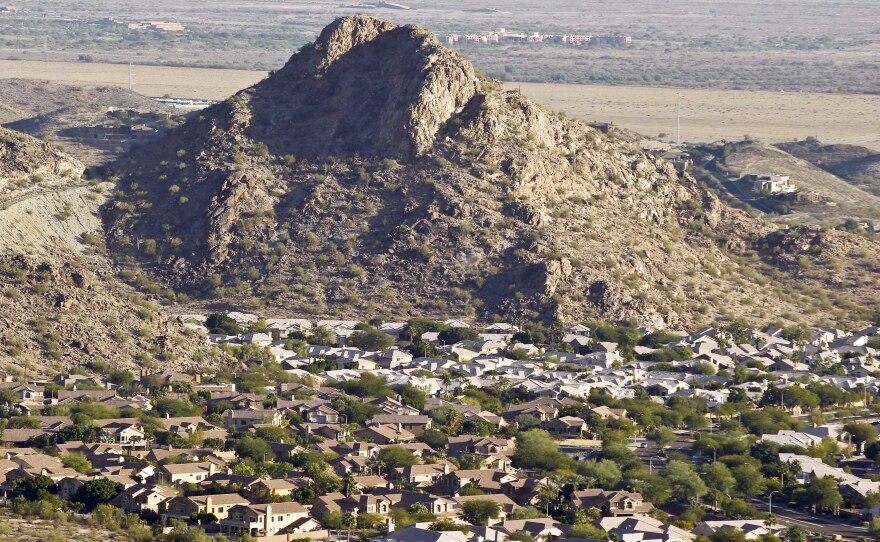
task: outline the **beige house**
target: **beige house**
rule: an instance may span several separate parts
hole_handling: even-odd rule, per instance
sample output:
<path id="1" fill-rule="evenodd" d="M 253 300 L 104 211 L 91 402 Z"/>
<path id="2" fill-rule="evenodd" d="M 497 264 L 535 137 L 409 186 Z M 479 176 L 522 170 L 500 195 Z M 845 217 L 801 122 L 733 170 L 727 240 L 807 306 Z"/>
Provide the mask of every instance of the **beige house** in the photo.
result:
<path id="1" fill-rule="evenodd" d="M 228 429 L 238 431 L 243 431 L 257 425 L 269 424 L 275 426 L 281 426 L 283 418 L 281 412 L 274 410 L 238 410 L 228 409 L 221 414 L 225 425 Z"/>
<path id="2" fill-rule="evenodd" d="M 653 505 L 645 500 L 640 493 L 636 493 L 621 491 L 606 491 L 599 489 L 590 489 L 572 492 L 570 504 L 572 510 L 579 508 L 594 508 L 600 511 L 606 517 L 630 516 L 643 514 L 647 514 L 653 510 Z"/>
<path id="3" fill-rule="evenodd" d="M 191 463 L 162 465 L 158 469 L 156 475 L 158 481 L 176 485 L 184 484 L 188 483 L 197 484 L 201 482 L 218 471 L 215 463 L 211 462 L 200 462 L 198 463 Z"/>
<path id="4" fill-rule="evenodd" d="M 183 497 L 176 497 L 167 502 L 163 515 L 171 518 L 188 520 L 193 516 L 201 513 L 212 514 L 219 520 L 226 518 L 230 509 L 234 506 L 251 504 L 248 500 L 236 493 L 207 495 Z"/>
<path id="5" fill-rule="evenodd" d="M 168 487 L 149 484 L 138 484 L 124 490 L 109 503 L 118 507 L 127 513 L 138 514 L 148 511 L 159 514 L 164 508 L 164 504 L 177 496 L 177 491 Z"/>
<path id="6" fill-rule="evenodd" d="M 221 532 L 225 535 L 236 535 L 244 532 L 252 536 L 271 536 L 300 522 L 305 523 L 310 519 L 308 510 L 297 502 L 286 502 L 284 503 L 256 504 L 245 504 L 232 506 L 228 511 L 228 516 L 220 521 Z"/>

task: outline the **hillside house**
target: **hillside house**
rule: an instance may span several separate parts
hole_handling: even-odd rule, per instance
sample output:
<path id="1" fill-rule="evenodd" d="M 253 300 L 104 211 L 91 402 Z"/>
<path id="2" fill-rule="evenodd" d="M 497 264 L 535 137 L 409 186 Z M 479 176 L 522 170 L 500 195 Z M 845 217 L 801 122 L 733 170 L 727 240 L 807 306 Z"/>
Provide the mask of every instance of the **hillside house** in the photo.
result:
<path id="1" fill-rule="evenodd" d="M 742 178 L 751 184 L 753 191 L 766 194 L 774 195 L 779 194 L 792 193 L 796 191 L 795 185 L 790 181 L 790 177 L 786 175 L 770 174 L 748 174 Z"/>
<path id="2" fill-rule="evenodd" d="M 177 491 L 171 488 L 163 486 L 150 484 L 138 484 L 126 489 L 125 489 L 114 498 L 109 504 L 119 507 L 127 513 L 136 514 L 140 514 L 146 512 L 151 512 L 157 514 L 164 510 L 164 504 L 177 496 Z"/>
<path id="3" fill-rule="evenodd" d="M 198 484 L 217 472 L 217 466 L 212 462 L 202 462 L 198 463 L 170 464 L 160 466 L 157 471 L 156 475 L 157 481 L 174 485 L 178 485 L 190 483 L 194 484 Z"/>

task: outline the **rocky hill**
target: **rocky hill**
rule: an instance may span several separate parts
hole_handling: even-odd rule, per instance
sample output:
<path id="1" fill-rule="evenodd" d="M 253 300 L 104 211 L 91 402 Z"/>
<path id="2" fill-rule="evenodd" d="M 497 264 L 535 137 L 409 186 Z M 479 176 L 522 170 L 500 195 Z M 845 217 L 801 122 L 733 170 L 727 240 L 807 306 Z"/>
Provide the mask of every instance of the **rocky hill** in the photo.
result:
<path id="1" fill-rule="evenodd" d="M 660 325 L 681 325 L 742 316 L 754 321 L 803 317 L 807 298 L 783 293 L 785 276 L 756 250 L 772 227 L 726 206 L 688 176 L 679 176 L 670 164 L 582 124 L 544 110 L 525 97 L 479 75 L 465 58 L 447 49 L 426 30 L 358 16 L 338 20 L 270 77 L 201 113 L 159 141 L 137 150 L 114 167 L 120 179 L 115 199 L 104 213 L 108 240 L 119 262 L 137 265 L 171 287 L 210 300 L 244 300 L 313 315 L 473 314 L 480 318 L 525 316 L 572 321 L 597 316 Z"/>
<path id="2" fill-rule="evenodd" d="M 17 178 L 40 179 L 39 183 L 0 195 L 0 352 L 0 371 L 19 372 L 26 368 L 30 376 L 52 374 L 85 362 L 103 360 L 115 367 L 131 368 L 168 366 L 182 368 L 203 364 L 215 356 L 201 338 L 188 333 L 183 326 L 154 303 L 117 281 L 102 249 L 101 223 L 97 215 L 103 195 L 80 182 L 81 164 L 53 147 L 24 135 L 0 129 L 0 172 L 14 185 Z"/>

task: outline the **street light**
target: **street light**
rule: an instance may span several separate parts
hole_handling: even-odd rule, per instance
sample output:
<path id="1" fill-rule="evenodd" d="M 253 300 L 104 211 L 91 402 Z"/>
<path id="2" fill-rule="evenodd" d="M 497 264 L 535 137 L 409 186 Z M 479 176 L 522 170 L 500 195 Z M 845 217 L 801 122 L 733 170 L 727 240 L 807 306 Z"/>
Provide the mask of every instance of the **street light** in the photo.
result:
<path id="1" fill-rule="evenodd" d="M 658 459 L 658 461 L 662 459 L 658 456 L 654 456 L 654 457 L 649 458 L 649 475 L 652 475 L 654 466 L 653 465 L 653 459 Z"/>
<path id="2" fill-rule="evenodd" d="M 780 493 L 780 491 L 775 490 L 770 492 L 769 496 L 768 505 L 768 514 L 772 514 L 772 500 L 773 494 L 778 493 Z"/>
<path id="3" fill-rule="evenodd" d="M 717 460 L 716 453 L 716 447 L 711 445 L 710 446 L 713 450 L 713 462 L 714 464 Z"/>

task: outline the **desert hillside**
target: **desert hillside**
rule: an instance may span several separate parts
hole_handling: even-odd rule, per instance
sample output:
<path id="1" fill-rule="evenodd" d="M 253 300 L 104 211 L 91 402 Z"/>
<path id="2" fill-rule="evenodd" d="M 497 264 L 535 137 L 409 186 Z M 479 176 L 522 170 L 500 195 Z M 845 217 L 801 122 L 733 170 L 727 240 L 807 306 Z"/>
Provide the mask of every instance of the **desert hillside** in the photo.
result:
<path id="1" fill-rule="evenodd" d="M 476 73 L 470 63 L 420 27 L 391 25 L 373 17 L 340 18 L 269 78 L 196 116 L 161 140 L 138 149 L 113 167 L 120 178 L 115 200 L 106 206 L 107 239 L 118 262 L 135 267 L 175 290 L 206 300 L 233 300 L 319 315 L 471 314 L 481 318 L 522 316 L 571 321 L 594 317 L 678 326 L 742 316 L 754 321 L 781 318 L 829 321 L 852 313 L 825 312 L 771 258 L 760 259 L 773 227 L 727 206 L 688 176 L 679 176 L 671 165 L 626 143 L 539 107 L 526 97 Z"/>
<path id="2" fill-rule="evenodd" d="M 776 146 L 784 151 L 819 167 L 876 196 L 880 196 L 880 153 L 866 147 L 854 145 L 832 144 L 826 144 L 814 139 L 807 140 L 776 144 Z"/>
<path id="3" fill-rule="evenodd" d="M 83 173 L 84 167 L 81 162 L 57 149 L 48 143 L 37 140 L 27 135 L 0 127 L 0 198 L 6 198 L 44 189 L 70 185 L 77 182 Z"/>
<path id="4" fill-rule="evenodd" d="M 773 146 L 755 142 L 745 142 L 728 145 L 729 151 L 724 159 L 726 167 L 737 174 L 756 173 L 776 173 L 790 176 L 792 181 L 800 190 L 815 192 L 833 202 L 833 206 L 822 205 L 796 208 L 794 216 L 785 218 L 804 223 L 827 223 L 835 226 L 847 218 L 872 219 L 880 218 L 880 197 L 843 179 L 819 164 L 812 163 L 798 151 L 790 154 L 783 149 L 791 149 L 788 145 Z"/>
<path id="5" fill-rule="evenodd" d="M 0 79 L 0 122 L 4 127 L 42 139 L 65 151 L 89 167 L 96 166 L 116 157 L 130 146 L 127 136 L 96 134 L 90 127 L 124 128 L 128 126 L 137 126 L 160 130 L 178 124 L 178 112 L 153 99 L 119 87 L 88 84 L 65 84 L 51 81 L 27 79 Z"/>
<path id="6" fill-rule="evenodd" d="M 117 280 L 104 252 L 99 208 L 105 197 L 108 183 L 86 184 L 81 178 L 82 164 L 52 146 L 22 134 L 0 128 L 0 174 L 7 183 L 0 199 L 0 273 L 3 285 L 0 295 L 0 370 L 11 372 L 29 371 L 29 375 L 52 373 L 88 362 L 106 361 L 117 367 L 189 367 L 208 362 L 215 356 L 203 339 L 193 335 L 159 306 Z M 27 184 L 16 182 L 21 178 L 30 180 Z"/>

